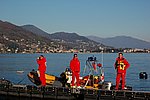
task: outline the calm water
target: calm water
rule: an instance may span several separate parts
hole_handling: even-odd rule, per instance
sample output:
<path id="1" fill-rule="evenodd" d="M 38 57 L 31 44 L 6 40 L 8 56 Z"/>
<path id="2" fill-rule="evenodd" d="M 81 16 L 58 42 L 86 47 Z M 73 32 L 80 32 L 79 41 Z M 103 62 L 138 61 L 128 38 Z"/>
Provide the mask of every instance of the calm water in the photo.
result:
<path id="1" fill-rule="evenodd" d="M 33 84 L 28 80 L 27 76 L 27 72 L 28 73 L 33 69 L 37 69 L 38 66 L 36 62 L 36 58 L 41 54 L 0 54 L 0 78 L 4 78 L 9 80 L 14 83 L 17 83 L 21 81 L 22 84 Z M 125 58 L 128 60 L 131 65 L 129 69 L 127 70 L 127 74 L 126 81 L 127 85 L 129 85 L 133 87 L 133 90 L 148 91 L 150 91 L 150 54 L 134 54 L 128 53 L 130 54 L 124 54 Z M 112 54 L 102 54 L 104 55 L 100 54 L 80 54 L 78 55 L 79 59 L 81 62 L 81 75 L 82 75 L 84 67 L 85 67 L 85 62 L 87 59 L 89 57 L 94 55 L 94 56 L 98 58 L 101 62 L 103 57 L 103 67 L 105 72 L 105 80 L 107 81 L 111 81 L 114 85 L 115 83 L 115 81 L 116 73 L 113 66 L 115 61 L 115 59 L 117 56 L 118 55 L 114 53 Z M 47 73 L 54 74 L 54 75 L 59 76 L 60 73 L 65 70 L 66 67 L 69 67 L 69 63 L 72 58 L 73 54 L 69 53 L 71 54 L 66 53 L 60 54 L 55 53 L 57 54 L 43 54 L 46 57 L 47 61 Z M 148 79 L 146 80 L 139 79 L 139 73 L 141 72 L 143 71 L 147 72 L 148 76 Z M 25 72 L 21 74 L 20 74 L 16 72 L 18 70 L 22 70 Z"/>

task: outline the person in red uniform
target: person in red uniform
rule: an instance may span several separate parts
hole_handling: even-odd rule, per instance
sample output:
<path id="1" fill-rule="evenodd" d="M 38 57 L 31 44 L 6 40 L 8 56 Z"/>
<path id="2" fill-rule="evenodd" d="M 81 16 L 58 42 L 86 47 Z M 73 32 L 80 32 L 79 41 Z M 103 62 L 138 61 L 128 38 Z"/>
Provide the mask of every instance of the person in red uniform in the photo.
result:
<path id="1" fill-rule="evenodd" d="M 76 81 L 77 85 L 76 83 L 77 87 L 80 87 L 79 81 L 80 71 L 80 62 L 77 56 L 77 54 L 74 54 L 73 58 L 70 62 L 70 68 L 72 72 L 72 77 L 71 86 L 74 87 L 75 87 L 75 83 L 74 82 L 76 77 Z"/>
<path id="2" fill-rule="evenodd" d="M 126 71 L 129 67 L 130 65 L 127 60 L 123 57 L 123 53 L 118 53 L 118 57 L 117 57 L 114 65 L 116 70 L 117 70 L 116 82 L 116 86 L 115 89 L 118 90 L 120 81 L 120 78 L 122 78 L 121 85 L 121 89 L 124 90 L 125 88 L 125 83 Z"/>
<path id="3" fill-rule="evenodd" d="M 37 62 L 39 66 L 38 65 L 39 74 L 40 72 L 40 77 L 41 85 L 44 86 L 46 85 L 46 80 L 45 76 L 46 68 L 46 59 L 43 55 L 39 55 L 41 56 L 37 58 Z"/>

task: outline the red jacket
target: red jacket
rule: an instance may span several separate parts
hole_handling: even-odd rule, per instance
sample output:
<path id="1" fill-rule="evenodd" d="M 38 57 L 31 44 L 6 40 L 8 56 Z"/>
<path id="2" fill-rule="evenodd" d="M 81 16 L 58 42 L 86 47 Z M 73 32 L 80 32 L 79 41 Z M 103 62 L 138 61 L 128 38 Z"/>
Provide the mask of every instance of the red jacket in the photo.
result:
<path id="1" fill-rule="evenodd" d="M 80 72 L 80 62 L 77 57 L 76 60 L 74 57 L 70 62 L 70 69 L 74 72 L 75 71 L 76 72 Z"/>
<path id="2" fill-rule="evenodd" d="M 117 60 L 116 61 L 114 67 L 115 65 L 115 69 L 117 69 L 117 73 L 126 73 L 127 67 L 128 69 L 130 65 L 126 59 L 124 58 L 120 59 L 119 57 L 115 59 Z"/>
<path id="3" fill-rule="evenodd" d="M 37 62 L 39 66 L 38 69 L 40 71 L 46 71 L 46 58 L 42 58 L 44 59 L 37 59 Z"/>

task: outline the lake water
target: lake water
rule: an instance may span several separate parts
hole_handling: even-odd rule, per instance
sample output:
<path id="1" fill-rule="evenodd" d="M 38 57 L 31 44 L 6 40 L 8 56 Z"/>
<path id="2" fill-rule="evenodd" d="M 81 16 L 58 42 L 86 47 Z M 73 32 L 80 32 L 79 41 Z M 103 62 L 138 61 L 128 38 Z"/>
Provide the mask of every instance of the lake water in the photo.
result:
<path id="1" fill-rule="evenodd" d="M 16 83 L 21 82 L 21 84 L 32 84 L 29 80 L 27 76 L 27 72 L 28 73 L 33 69 L 37 70 L 38 66 L 36 62 L 36 58 L 41 54 L 0 54 L 0 78 L 4 78 L 16 84 Z M 133 87 L 133 90 L 144 91 L 150 91 L 150 54 L 146 53 L 125 53 L 124 56 L 129 62 L 130 63 L 130 67 L 127 71 L 126 82 L 126 84 Z M 78 54 L 78 57 L 81 63 L 81 76 L 83 75 L 83 71 L 86 63 L 84 62 L 88 59 L 87 58 L 94 55 L 103 65 L 103 66 L 105 73 L 105 81 L 111 81 L 115 86 L 115 82 L 116 72 L 113 65 L 117 56 L 117 54 L 115 53 L 108 53 L 104 54 L 98 53 L 90 53 L 88 54 Z M 69 66 L 70 61 L 72 58 L 73 54 L 71 53 L 57 53 L 51 54 L 43 54 L 46 57 L 47 61 L 47 69 L 46 73 L 55 74 L 53 75 L 59 76 L 61 72 L 63 72 L 67 66 L 68 68 Z M 148 75 L 148 79 L 144 80 L 145 79 L 139 79 L 139 73 L 145 71 Z M 25 72 L 23 73 L 17 73 L 18 70 L 21 70 Z"/>

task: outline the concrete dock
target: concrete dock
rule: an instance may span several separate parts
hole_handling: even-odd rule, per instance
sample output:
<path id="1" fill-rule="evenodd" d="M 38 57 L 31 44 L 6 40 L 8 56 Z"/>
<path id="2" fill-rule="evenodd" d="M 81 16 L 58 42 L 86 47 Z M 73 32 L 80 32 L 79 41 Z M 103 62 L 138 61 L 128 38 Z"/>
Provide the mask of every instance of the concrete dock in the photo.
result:
<path id="1" fill-rule="evenodd" d="M 58 87 L 50 86 L 42 87 L 38 87 L 31 85 L 20 85 L 0 84 L 0 100 L 150 100 L 150 92 L 138 91 L 131 91 L 123 90 L 125 91 L 119 90 L 110 90 L 92 89 L 80 89 L 72 88 Z"/>

